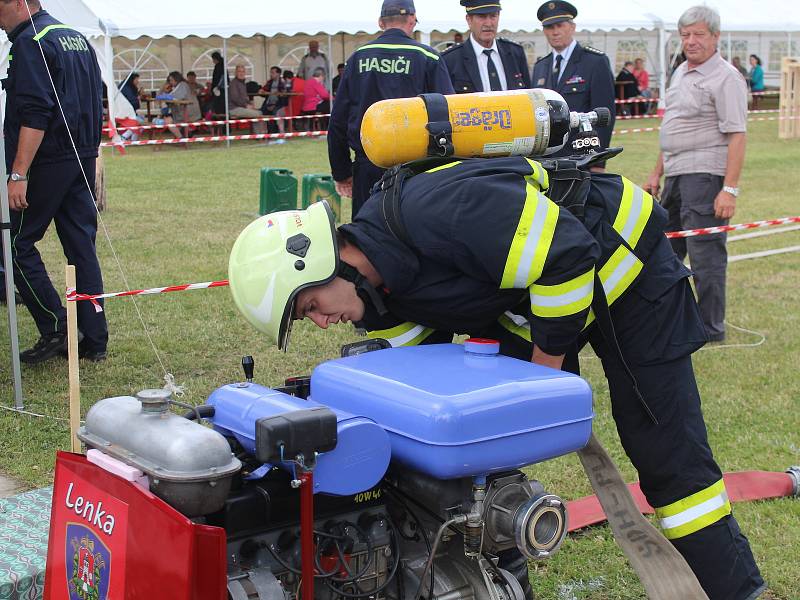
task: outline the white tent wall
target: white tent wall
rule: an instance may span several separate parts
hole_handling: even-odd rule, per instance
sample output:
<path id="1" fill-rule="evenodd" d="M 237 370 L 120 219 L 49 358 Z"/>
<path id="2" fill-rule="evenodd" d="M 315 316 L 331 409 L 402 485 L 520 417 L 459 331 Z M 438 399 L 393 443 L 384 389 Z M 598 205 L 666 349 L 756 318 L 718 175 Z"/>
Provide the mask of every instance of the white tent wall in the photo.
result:
<path id="1" fill-rule="evenodd" d="M 350 34 L 340 33 L 331 36 L 331 53 L 327 48 L 328 38 L 327 34 L 265 37 L 258 35 L 250 39 L 235 35 L 228 40 L 229 69 L 231 76 L 235 63 L 245 63 L 250 78 L 262 83 L 267 80 L 269 68 L 274 65 L 295 71 L 310 39 L 319 40 L 322 51 L 329 55 L 332 70 L 351 55 L 354 50 L 374 37 L 374 33 Z M 113 38 L 115 80 L 123 80 L 134 51 L 141 51 L 152 41 L 148 52 L 152 55 L 151 64 L 145 69 L 139 69 L 145 89 L 158 89 L 171 69 L 185 72 L 195 70 L 201 83 L 210 78 L 212 64 L 209 55 L 211 50 L 222 49 L 222 38 L 215 36 L 204 38 L 192 36 L 181 40 L 171 37 L 153 39 L 145 37 L 134 40 L 123 38 Z M 659 69 L 658 48 L 658 30 L 629 30 L 618 31 L 578 31 L 576 38 L 582 43 L 587 43 L 604 51 L 609 57 L 613 69 L 616 73 L 626 59 L 638 57 L 644 58 L 649 72 L 655 76 Z M 774 44 L 786 46 L 787 34 L 779 32 L 725 32 L 721 38 L 721 52 L 727 57 L 727 43 L 729 34 L 735 56 L 740 56 L 746 67 L 748 54 L 758 54 L 764 63 L 766 85 L 778 85 L 780 74 L 778 60 L 770 70 L 769 56 L 781 56 Z M 518 32 L 502 31 L 501 35 L 524 45 L 530 66 L 539 57 L 550 51 L 542 31 Z M 447 32 L 431 32 L 430 44 L 442 50 L 452 41 L 454 30 Z M 677 34 L 667 31 L 667 39 L 677 44 Z M 800 33 L 794 37 L 794 47 L 800 46 Z"/>
<path id="2" fill-rule="evenodd" d="M 229 39 L 231 63 L 239 53 L 242 61 L 252 66 L 252 77 L 259 81 L 266 81 L 269 65 L 295 67 L 309 38 L 317 38 L 324 52 L 331 42 L 330 61 L 334 67 L 377 31 L 378 0 L 341 0 L 335 3 L 324 0 L 307 0 L 281 5 L 278 11 L 274 0 L 250 3 L 245 11 L 221 11 L 216 3 L 191 0 L 138 0 L 132 4 L 115 0 L 43 0 L 43 6 L 59 19 L 94 37 L 107 33 L 112 36 L 115 57 L 125 50 L 143 48 L 152 40 L 152 52 L 161 59 L 166 70 L 190 71 L 202 53 L 211 48 L 221 48 L 222 36 Z M 579 40 L 588 42 L 606 52 L 616 68 L 620 52 L 620 43 L 643 38 L 647 43 L 648 69 L 655 74 L 658 62 L 658 24 L 662 22 L 667 31 L 674 31 L 678 17 L 693 1 L 672 5 L 661 0 L 573 0 L 578 9 Z M 722 14 L 723 42 L 730 30 L 732 39 L 746 42 L 747 53 L 759 54 L 764 62 L 767 84 L 777 84 L 782 47 L 784 55 L 800 48 L 800 34 L 795 33 L 793 43 L 789 43 L 791 32 L 800 32 L 800 3 L 796 0 L 719 0 L 715 3 Z M 528 0 L 504 0 L 501 23 L 507 37 L 526 42 L 530 62 L 547 52 L 547 46 L 535 17 L 535 5 Z M 416 0 L 421 35 L 429 36 L 433 45 L 452 37 L 452 31 L 466 29 L 463 11 L 453 0 Z M 126 61 L 116 60 L 117 80 Z M 0 53 L 1 62 L 7 53 L 6 43 Z"/>

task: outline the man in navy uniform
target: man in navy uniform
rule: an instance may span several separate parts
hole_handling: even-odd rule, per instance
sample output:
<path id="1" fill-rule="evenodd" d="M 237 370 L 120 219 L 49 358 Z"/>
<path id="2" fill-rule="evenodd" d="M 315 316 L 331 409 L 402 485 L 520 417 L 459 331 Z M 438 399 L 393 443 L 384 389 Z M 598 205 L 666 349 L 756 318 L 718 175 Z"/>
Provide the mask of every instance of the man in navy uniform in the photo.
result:
<path id="1" fill-rule="evenodd" d="M 615 89 L 614 78 L 607 55 L 597 49 L 579 44 L 574 38 L 576 27 L 574 20 L 578 10 L 571 4 L 563 0 L 551 0 L 541 5 L 537 14 L 549 43 L 553 50 L 535 63 L 531 82 L 534 88 L 547 88 L 555 90 L 563 96 L 571 111 L 588 112 L 597 107 L 607 107 L 611 113 L 611 121 L 607 127 L 597 129 L 603 149 L 609 147 L 615 113 Z M 570 154 L 572 148 L 568 144 L 557 156 Z"/>
<path id="2" fill-rule="evenodd" d="M 372 104 L 384 99 L 410 97 L 429 92 L 452 94 L 453 88 L 447 71 L 439 55 L 431 48 L 414 40 L 412 34 L 417 22 L 413 0 L 384 0 L 378 25 L 383 32 L 378 38 L 355 51 L 348 60 L 338 88 L 332 111 L 328 135 L 328 152 L 333 178 L 339 195 L 352 197 L 352 214 L 354 218 L 368 197 L 372 185 L 381 178 L 384 170 L 368 161 L 360 141 L 360 131 L 363 115 Z M 351 162 L 350 149 L 355 152 L 355 160 Z"/>
<path id="3" fill-rule="evenodd" d="M 466 7 L 466 19 L 470 32 L 468 40 L 450 47 L 442 55 L 457 93 L 484 92 L 530 88 L 529 69 L 526 57 L 522 46 L 512 41 L 497 37 L 499 15 L 501 8 L 499 0 L 461 0 L 460 4 Z"/>
<path id="4" fill-rule="evenodd" d="M 66 312 L 61 300 L 63 294 L 55 291 L 36 246 L 53 220 L 68 262 L 76 267 L 77 291 L 89 294 L 103 293 L 103 282 L 95 247 L 97 219 L 93 193 L 103 111 L 101 77 L 94 50 L 80 33 L 60 23 L 42 9 L 39 0 L 17 0 L 16 2 L 0 1 L 0 28 L 6 31 L 11 42 L 8 76 L 2 83 L 7 95 L 4 127 L 6 164 L 9 174 L 8 193 L 11 216 L 12 253 L 17 287 L 39 330 L 40 338 L 32 348 L 20 354 L 20 359 L 27 364 L 40 363 L 66 351 Z M 106 356 L 108 334 L 105 314 L 86 301 L 78 304 L 78 324 L 84 339 L 79 346 L 79 356 L 94 361 L 103 360 Z"/>

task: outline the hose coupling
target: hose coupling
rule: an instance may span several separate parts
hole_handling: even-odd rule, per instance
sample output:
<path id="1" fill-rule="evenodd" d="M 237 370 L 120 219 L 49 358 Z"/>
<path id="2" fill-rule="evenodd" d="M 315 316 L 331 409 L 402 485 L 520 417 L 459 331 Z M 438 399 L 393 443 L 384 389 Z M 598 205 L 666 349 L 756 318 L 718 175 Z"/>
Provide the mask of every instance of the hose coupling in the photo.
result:
<path id="1" fill-rule="evenodd" d="M 786 471 L 792 480 L 793 487 L 792 488 L 792 495 L 795 497 L 800 497 L 800 466 L 790 466 Z"/>

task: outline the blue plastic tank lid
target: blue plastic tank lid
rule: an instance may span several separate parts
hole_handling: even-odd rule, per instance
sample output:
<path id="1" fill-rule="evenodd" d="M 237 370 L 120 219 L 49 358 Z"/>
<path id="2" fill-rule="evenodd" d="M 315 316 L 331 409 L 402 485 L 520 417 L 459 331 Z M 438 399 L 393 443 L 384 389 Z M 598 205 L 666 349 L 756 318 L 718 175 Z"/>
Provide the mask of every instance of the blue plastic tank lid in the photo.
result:
<path id="1" fill-rule="evenodd" d="M 483 338 L 468 338 L 464 343 L 464 348 L 466 352 L 474 354 L 495 355 L 499 354 L 500 344 L 498 340 Z"/>

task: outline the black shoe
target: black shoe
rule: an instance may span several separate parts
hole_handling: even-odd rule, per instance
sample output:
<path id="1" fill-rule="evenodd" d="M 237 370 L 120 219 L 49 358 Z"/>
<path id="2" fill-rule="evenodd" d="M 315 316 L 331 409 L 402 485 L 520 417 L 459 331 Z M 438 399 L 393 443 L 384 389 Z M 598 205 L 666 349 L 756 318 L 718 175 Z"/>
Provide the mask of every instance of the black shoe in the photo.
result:
<path id="1" fill-rule="evenodd" d="M 20 305 L 24 304 L 24 303 L 21 296 L 20 296 L 18 292 L 15 292 L 15 305 Z M 7 304 L 7 300 L 5 296 L 1 296 L 3 297 L 0 297 L 0 304 L 4 305 Z"/>
<path id="2" fill-rule="evenodd" d="M 27 364 L 37 364 L 43 362 L 59 355 L 62 350 L 66 350 L 67 342 L 67 337 L 65 333 L 55 333 L 41 337 L 31 349 L 24 351 L 20 353 L 20 361 Z"/>
<path id="3" fill-rule="evenodd" d="M 106 360 L 107 356 L 107 350 L 85 350 L 79 347 L 79 358 L 93 362 L 100 362 Z"/>
<path id="4" fill-rule="evenodd" d="M 83 343 L 83 334 L 79 331 L 78 355 L 80 359 L 84 359 L 93 362 L 99 362 L 105 360 L 107 357 L 107 350 L 88 349 Z M 58 351 L 62 356 L 67 357 L 68 353 L 67 345 L 65 342 L 64 348 Z"/>

